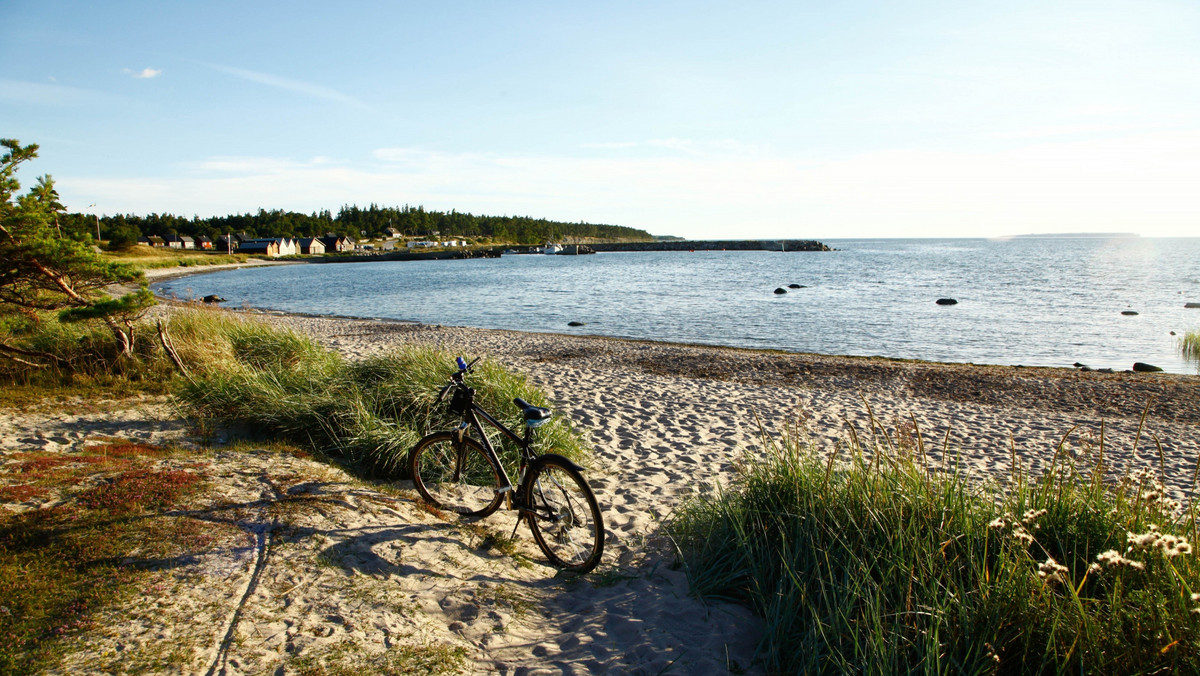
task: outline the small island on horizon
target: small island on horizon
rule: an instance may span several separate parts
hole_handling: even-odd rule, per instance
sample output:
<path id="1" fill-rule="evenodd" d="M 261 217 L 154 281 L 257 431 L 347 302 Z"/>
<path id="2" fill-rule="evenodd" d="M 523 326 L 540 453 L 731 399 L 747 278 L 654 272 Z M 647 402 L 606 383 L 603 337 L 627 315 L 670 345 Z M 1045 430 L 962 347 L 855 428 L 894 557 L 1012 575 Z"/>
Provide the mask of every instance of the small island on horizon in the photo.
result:
<path id="1" fill-rule="evenodd" d="M 1014 235 L 1007 237 L 1015 239 L 1042 238 L 1138 238 L 1142 236 L 1136 233 L 1122 232 L 1064 232 L 1060 233 L 1034 233 Z"/>

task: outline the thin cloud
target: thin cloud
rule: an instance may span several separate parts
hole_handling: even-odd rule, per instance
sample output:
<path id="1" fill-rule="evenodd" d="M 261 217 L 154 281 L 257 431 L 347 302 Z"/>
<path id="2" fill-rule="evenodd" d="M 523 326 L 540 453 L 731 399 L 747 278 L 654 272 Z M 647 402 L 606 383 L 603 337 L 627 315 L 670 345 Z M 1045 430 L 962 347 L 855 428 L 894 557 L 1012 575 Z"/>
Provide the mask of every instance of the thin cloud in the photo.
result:
<path id="1" fill-rule="evenodd" d="M 314 98 L 339 103 L 366 110 L 370 108 L 365 102 L 331 88 L 281 77 L 275 75 L 249 70 L 214 64 L 206 64 L 220 71 L 245 80 Z"/>
<path id="2" fill-rule="evenodd" d="M 722 140 L 700 141 L 672 137 L 639 141 L 626 141 L 604 142 L 582 144 L 581 148 L 597 150 L 664 150 L 682 154 L 700 155 L 744 155 L 759 152 L 759 148 L 737 141 L 728 139 Z"/>
<path id="3" fill-rule="evenodd" d="M 130 75 L 135 78 L 142 79 L 152 79 L 157 77 L 164 72 L 160 69 L 155 69 L 147 67 L 138 72 L 127 68 L 122 70 L 123 72 Z"/>

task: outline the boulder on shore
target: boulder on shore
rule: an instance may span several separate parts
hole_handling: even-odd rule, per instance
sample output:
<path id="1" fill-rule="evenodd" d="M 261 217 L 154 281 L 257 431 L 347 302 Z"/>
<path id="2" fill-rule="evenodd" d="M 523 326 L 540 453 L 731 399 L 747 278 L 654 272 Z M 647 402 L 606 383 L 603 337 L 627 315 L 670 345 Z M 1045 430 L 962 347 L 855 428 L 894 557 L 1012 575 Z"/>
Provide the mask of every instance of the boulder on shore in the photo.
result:
<path id="1" fill-rule="evenodd" d="M 1162 368 L 1150 364 L 1139 362 L 1135 362 L 1133 365 L 1133 371 L 1138 372 L 1160 372 L 1164 370 Z"/>
<path id="2" fill-rule="evenodd" d="M 224 298 L 214 294 L 215 295 L 209 295 L 202 298 L 202 302 L 209 304 L 219 303 L 227 301 Z"/>

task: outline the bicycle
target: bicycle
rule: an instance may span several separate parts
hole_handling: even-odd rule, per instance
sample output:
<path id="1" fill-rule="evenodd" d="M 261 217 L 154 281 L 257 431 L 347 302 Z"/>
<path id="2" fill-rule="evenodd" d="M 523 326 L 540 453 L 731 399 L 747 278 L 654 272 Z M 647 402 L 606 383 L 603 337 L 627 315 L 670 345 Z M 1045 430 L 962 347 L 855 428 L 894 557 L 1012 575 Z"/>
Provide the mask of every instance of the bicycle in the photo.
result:
<path id="1" fill-rule="evenodd" d="M 430 433 L 418 442 L 409 453 L 409 468 L 415 487 L 426 503 L 464 517 L 483 518 L 495 512 L 504 500 L 507 509 L 518 511 L 513 537 L 523 520 L 527 523 L 537 544 L 555 566 L 581 574 L 591 571 L 601 560 L 604 536 L 603 520 L 597 500 L 581 473 L 583 468 L 557 453 L 540 454 L 533 449 L 536 428 L 551 419 L 552 411 L 514 398 L 513 403 L 521 410 L 525 425 L 524 435 L 518 435 L 473 401 L 475 391 L 464 382 L 479 358 L 467 364 L 461 356 L 455 361 L 458 369 L 438 394 L 438 405 L 452 389 L 449 412 L 462 415 L 462 422 L 453 430 Z M 520 458 L 518 482 L 514 487 L 482 425 L 484 421 L 517 446 Z"/>

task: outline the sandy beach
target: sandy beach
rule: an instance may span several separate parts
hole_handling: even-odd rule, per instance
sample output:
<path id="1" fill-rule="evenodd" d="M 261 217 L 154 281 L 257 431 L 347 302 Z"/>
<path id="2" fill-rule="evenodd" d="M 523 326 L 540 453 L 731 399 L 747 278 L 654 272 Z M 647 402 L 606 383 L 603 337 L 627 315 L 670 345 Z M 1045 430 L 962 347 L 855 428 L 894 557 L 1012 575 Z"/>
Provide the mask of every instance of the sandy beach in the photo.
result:
<path id="1" fill-rule="evenodd" d="M 1007 478 L 1016 462 L 1026 473 L 1042 471 L 1069 430 L 1065 449 L 1081 458 L 1094 451 L 1103 433 L 1106 463 L 1114 473 L 1160 467 L 1175 498 L 1188 499 L 1200 451 L 1200 378 L 1165 374 L 1083 373 L 1070 370 L 962 365 L 753 351 L 573 336 L 258 313 L 265 321 L 301 332 L 353 359 L 411 344 L 436 344 L 458 354 L 488 357 L 530 377 L 595 448 L 587 474 L 605 511 L 608 532 L 604 564 L 583 581 L 548 568 L 523 527 L 517 532 L 520 557 L 486 548 L 487 532 L 511 534 L 514 517 L 501 512 L 480 523 L 484 531 L 446 522 L 422 509 L 410 485 L 368 485 L 329 465 L 272 451 L 232 452 L 217 446 L 195 452 L 220 480 L 196 515 L 212 525 L 220 543 L 195 557 L 159 569 L 160 583 L 83 637 L 65 665 L 68 671 L 120 671 L 170 651 L 174 671 L 189 673 L 305 673 L 305 665 L 353 655 L 376 656 L 405 645 L 443 645 L 461 649 L 467 673 L 755 673 L 754 655 L 760 624 L 745 608 L 693 599 L 658 527 L 687 497 L 733 480 L 737 465 L 762 453 L 763 434 L 798 428 L 823 452 L 835 451 L 852 429 L 869 439 L 872 416 L 893 435 L 921 434 L 933 463 L 954 463 L 981 478 Z M 5 413 L 0 424 L 0 450 L 72 451 L 97 434 L 154 441 L 198 442 L 168 403 L 151 401 L 138 408 L 81 413 L 69 407 Z"/>

